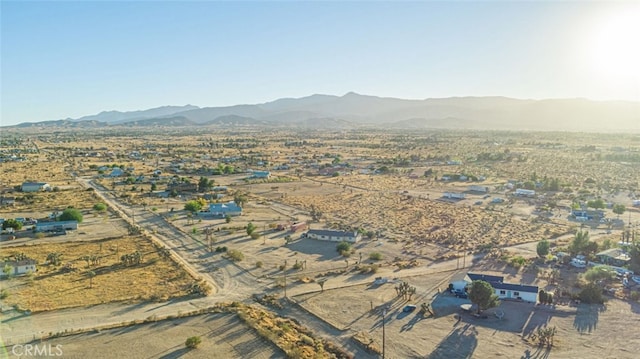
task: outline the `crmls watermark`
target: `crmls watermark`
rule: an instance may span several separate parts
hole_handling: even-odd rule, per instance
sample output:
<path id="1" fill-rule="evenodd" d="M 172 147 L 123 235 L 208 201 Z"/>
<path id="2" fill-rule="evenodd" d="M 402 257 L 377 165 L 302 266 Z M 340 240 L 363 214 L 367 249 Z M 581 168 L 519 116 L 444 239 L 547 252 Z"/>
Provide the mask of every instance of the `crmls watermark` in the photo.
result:
<path id="1" fill-rule="evenodd" d="M 44 357 L 42 356 L 58 357 L 63 355 L 63 351 L 61 343 L 57 345 L 48 344 L 18 344 L 13 346 L 11 350 L 13 355 L 20 357 L 33 357 L 37 356 Z"/>

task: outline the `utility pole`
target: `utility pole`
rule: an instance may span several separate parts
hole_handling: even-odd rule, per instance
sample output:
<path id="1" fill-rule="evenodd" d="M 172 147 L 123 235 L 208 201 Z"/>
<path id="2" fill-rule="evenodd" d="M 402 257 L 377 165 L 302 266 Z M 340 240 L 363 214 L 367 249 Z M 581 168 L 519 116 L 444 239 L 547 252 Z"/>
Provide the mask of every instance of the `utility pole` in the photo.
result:
<path id="1" fill-rule="evenodd" d="M 287 295 L 286 290 L 287 285 L 286 280 L 286 267 L 284 270 L 284 296 L 286 299 Z"/>
<path id="2" fill-rule="evenodd" d="M 387 307 L 384 307 L 382 311 L 382 355 L 382 359 L 385 359 L 385 319 L 387 311 Z"/>

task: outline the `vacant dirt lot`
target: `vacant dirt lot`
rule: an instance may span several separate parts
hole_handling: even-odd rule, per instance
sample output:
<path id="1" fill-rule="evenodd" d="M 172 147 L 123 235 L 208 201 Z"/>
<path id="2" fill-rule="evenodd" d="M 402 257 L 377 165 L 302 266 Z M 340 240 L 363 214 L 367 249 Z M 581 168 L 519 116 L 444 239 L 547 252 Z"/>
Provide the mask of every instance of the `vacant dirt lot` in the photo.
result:
<path id="1" fill-rule="evenodd" d="M 163 258 L 149 240 L 139 236 L 126 236 L 93 241 L 85 241 L 61 243 L 48 243 L 6 248 L 1 251 L 5 257 L 22 253 L 38 262 L 38 271 L 30 276 L 24 276 L 2 281 L 2 287 L 8 289 L 10 295 L 4 301 L 5 305 L 18 305 L 22 308 L 38 311 L 90 305 L 119 301 L 162 299 L 186 295 L 187 291 L 193 280 L 189 275 L 170 259 Z M 131 254 L 137 251 L 143 255 L 141 265 L 122 265 L 121 255 Z M 60 254 L 61 264 L 56 266 L 47 263 L 47 257 L 51 252 Z M 96 256 L 99 260 L 95 263 L 84 259 L 85 256 Z M 94 272 L 94 276 L 90 279 L 89 272 Z M 64 270 L 66 265 L 70 270 Z"/>
<path id="2" fill-rule="evenodd" d="M 55 349 L 56 344 L 61 346 L 64 358 L 167 358 L 254 358 L 258 359 L 281 358 L 286 356 L 280 349 L 257 335 L 254 330 L 245 325 L 234 313 L 220 313 L 188 318 L 161 321 L 159 322 L 103 331 L 99 333 L 91 333 L 51 339 L 36 343 L 34 345 L 50 345 Z M 192 336 L 201 336 L 202 342 L 198 349 L 190 350 L 185 348 L 185 340 Z M 12 347 L 7 348 L 10 358 L 19 357 L 12 353 Z"/>

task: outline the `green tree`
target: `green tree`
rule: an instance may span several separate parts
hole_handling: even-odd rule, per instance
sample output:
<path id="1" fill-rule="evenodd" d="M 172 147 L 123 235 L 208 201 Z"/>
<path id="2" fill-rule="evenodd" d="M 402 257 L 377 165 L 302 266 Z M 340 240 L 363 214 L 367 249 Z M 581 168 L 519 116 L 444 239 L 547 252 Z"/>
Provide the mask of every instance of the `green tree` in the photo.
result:
<path id="1" fill-rule="evenodd" d="M 247 203 L 248 199 L 246 195 L 240 193 L 236 193 L 234 197 L 234 202 L 240 207 L 245 207 L 243 206 Z"/>
<path id="2" fill-rule="evenodd" d="M 604 266 L 597 266 L 592 268 L 591 268 L 584 273 L 584 279 L 591 283 L 602 283 L 613 280 L 615 277 L 615 272 L 611 270 Z"/>
<path id="3" fill-rule="evenodd" d="M 542 258 L 549 254 L 550 242 L 547 240 L 541 240 L 537 245 L 536 249 L 538 256 Z"/>
<path id="4" fill-rule="evenodd" d="M 92 288 L 92 281 L 96 274 L 94 271 L 90 271 L 86 272 L 86 275 L 89 279 L 90 283 L 89 288 Z"/>
<path id="5" fill-rule="evenodd" d="M 340 254 L 344 256 L 346 254 L 350 253 L 351 251 L 351 245 L 349 242 L 343 241 L 337 245 L 336 249 Z"/>
<path id="6" fill-rule="evenodd" d="M 494 289 L 487 281 L 477 280 L 473 281 L 468 291 L 469 298 L 471 302 L 477 305 L 477 313 L 480 313 L 482 311 L 499 305 L 499 297 L 495 293 Z"/>
<path id="7" fill-rule="evenodd" d="M 62 213 L 59 218 L 60 221 L 74 221 L 74 220 L 80 223 L 83 221 L 83 216 L 81 212 L 77 209 L 73 208 L 66 208 Z"/>
<path id="8" fill-rule="evenodd" d="M 589 231 L 584 231 L 578 230 L 575 235 L 574 238 L 568 248 L 569 252 L 573 256 L 583 252 L 589 242 Z"/>
<path id="9" fill-rule="evenodd" d="M 13 228 L 14 230 L 18 230 L 22 229 L 23 225 L 23 223 L 14 219 L 6 219 L 2 224 L 2 229 L 5 230 L 8 228 Z"/>
<path id="10" fill-rule="evenodd" d="M 228 213 L 225 217 L 225 221 L 226 223 L 230 223 L 232 220 L 232 218 Z"/>
<path id="11" fill-rule="evenodd" d="M 205 177 L 200 177 L 198 184 L 198 191 L 201 192 L 205 192 L 209 190 L 213 187 L 214 183 L 214 181 L 209 179 Z"/>
<path id="12" fill-rule="evenodd" d="M 151 186 L 150 190 L 152 191 L 156 191 L 157 189 L 157 185 L 156 183 L 152 183 Z"/>
<path id="13" fill-rule="evenodd" d="M 604 301 L 602 295 L 602 288 L 597 285 L 593 283 L 589 283 L 581 290 L 578 296 L 580 300 L 586 303 L 595 304 L 602 304 Z"/>
<path id="14" fill-rule="evenodd" d="M 622 204 L 615 204 L 612 209 L 614 213 L 618 215 L 618 217 L 623 214 L 626 210 L 626 207 Z"/>
<path id="15" fill-rule="evenodd" d="M 186 348 L 190 349 L 194 349 L 198 347 L 201 344 L 202 340 L 200 336 L 193 336 L 186 339 L 185 344 Z"/>
<path id="16" fill-rule="evenodd" d="M 205 200 L 201 198 L 197 198 L 199 199 L 187 201 L 184 206 L 184 209 L 190 212 L 194 213 L 199 211 L 203 209 L 207 204 L 206 200 Z"/>
<path id="17" fill-rule="evenodd" d="M 587 207 L 590 207 L 596 209 L 604 209 L 606 205 L 604 200 L 599 198 L 599 199 L 594 200 L 590 201 L 587 202 Z"/>
<path id="18" fill-rule="evenodd" d="M 255 231 L 257 227 L 251 222 L 249 222 L 246 227 L 246 231 L 247 235 L 251 236 L 254 231 Z"/>

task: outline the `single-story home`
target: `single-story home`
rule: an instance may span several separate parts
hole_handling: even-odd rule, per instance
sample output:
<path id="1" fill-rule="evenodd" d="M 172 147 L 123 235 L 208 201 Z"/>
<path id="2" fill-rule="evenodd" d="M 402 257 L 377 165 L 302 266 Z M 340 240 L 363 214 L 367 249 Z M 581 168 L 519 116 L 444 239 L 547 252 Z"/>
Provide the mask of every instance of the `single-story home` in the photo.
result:
<path id="1" fill-rule="evenodd" d="M 498 295 L 500 299 L 515 299 L 522 300 L 528 302 L 536 303 L 538 298 L 538 287 L 526 285 L 497 282 L 490 282 L 495 291 L 496 295 Z"/>
<path id="2" fill-rule="evenodd" d="M 259 178 L 257 179 L 263 178 L 267 178 L 267 179 L 271 177 L 271 173 L 268 171 L 252 171 L 250 178 Z"/>
<path id="3" fill-rule="evenodd" d="M 604 211 L 600 210 L 591 210 L 576 209 L 572 210 L 571 214 L 576 217 L 585 218 L 588 220 L 599 220 L 605 217 L 605 215 Z"/>
<path id="4" fill-rule="evenodd" d="M 0 205 L 3 206 L 13 206 L 15 203 L 15 197 L 12 197 L 0 196 Z"/>
<path id="5" fill-rule="evenodd" d="M 225 203 L 214 203 L 210 204 L 208 210 L 199 212 L 199 216 L 200 215 L 208 216 L 207 215 L 218 217 L 226 217 L 227 215 L 232 216 L 240 216 L 242 213 L 242 208 L 233 201 Z"/>
<path id="6" fill-rule="evenodd" d="M 13 275 L 21 275 L 25 274 L 30 271 L 34 273 L 37 271 L 37 262 L 32 259 L 27 259 L 18 261 L 12 260 L 6 260 L 2 263 L 0 268 L 0 272 L 2 276 Z M 5 269 L 11 270 L 9 271 L 11 272 L 5 273 Z"/>
<path id="7" fill-rule="evenodd" d="M 536 193 L 535 190 L 523 189 L 519 188 L 515 190 L 515 195 L 517 196 L 534 197 Z"/>
<path id="8" fill-rule="evenodd" d="M 118 167 L 114 167 L 111 171 L 109 175 L 109 177 L 120 177 L 124 175 L 124 170 Z"/>
<path id="9" fill-rule="evenodd" d="M 72 220 L 70 221 L 60 221 L 44 222 L 40 222 L 36 223 L 35 228 L 35 232 L 59 231 L 62 230 L 78 230 L 78 221 Z"/>
<path id="10" fill-rule="evenodd" d="M 339 242 L 345 241 L 347 242 L 354 243 L 358 242 L 360 238 L 360 234 L 356 231 L 350 232 L 345 231 L 325 230 L 317 230 L 311 229 L 306 232 L 305 237 L 321 240 Z"/>
<path id="11" fill-rule="evenodd" d="M 488 282 L 494 289 L 496 294 L 501 299 L 516 299 L 534 303 L 537 302 L 538 294 L 538 287 L 520 284 L 504 283 L 504 277 L 477 273 L 458 273 L 452 277 L 450 282 L 454 290 L 463 290 L 474 281 L 481 280 Z"/>
<path id="12" fill-rule="evenodd" d="M 468 187 L 468 191 L 472 192 L 487 193 L 489 192 L 489 187 L 485 186 L 476 185 L 472 185 Z"/>
<path id="13" fill-rule="evenodd" d="M 23 182 L 21 186 L 21 191 L 24 192 L 37 192 L 51 189 L 51 187 L 48 183 L 44 182 Z"/>
<path id="14" fill-rule="evenodd" d="M 598 253 L 595 255 L 599 263 L 606 264 L 621 267 L 629 263 L 630 261 L 630 256 L 626 253 L 625 253 L 623 249 L 619 248 L 611 248 Z"/>

